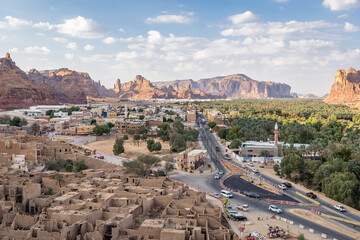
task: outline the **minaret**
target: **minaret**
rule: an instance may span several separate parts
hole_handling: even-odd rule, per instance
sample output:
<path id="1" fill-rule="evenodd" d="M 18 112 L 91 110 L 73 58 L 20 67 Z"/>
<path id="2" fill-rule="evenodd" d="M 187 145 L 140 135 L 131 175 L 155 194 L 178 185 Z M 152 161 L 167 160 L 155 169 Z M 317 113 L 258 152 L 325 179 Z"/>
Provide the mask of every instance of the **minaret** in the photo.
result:
<path id="1" fill-rule="evenodd" d="M 276 122 L 275 127 L 275 129 L 274 134 L 275 132 L 274 141 L 274 147 L 277 148 L 278 148 L 278 125 Z"/>
<path id="2" fill-rule="evenodd" d="M 191 105 L 191 86 L 189 83 L 189 87 L 188 85 L 189 89 L 188 100 L 188 108 L 190 111 Z"/>

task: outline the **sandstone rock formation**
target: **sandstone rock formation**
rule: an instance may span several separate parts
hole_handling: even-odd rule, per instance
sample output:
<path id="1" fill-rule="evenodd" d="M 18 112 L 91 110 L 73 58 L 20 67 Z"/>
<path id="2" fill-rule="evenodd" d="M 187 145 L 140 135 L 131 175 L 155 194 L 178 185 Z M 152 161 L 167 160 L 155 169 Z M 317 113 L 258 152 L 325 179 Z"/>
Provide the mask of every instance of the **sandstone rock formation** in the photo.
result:
<path id="1" fill-rule="evenodd" d="M 117 91 L 117 97 L 121 98 L 140 99 L 154 99 L 158 98 L 165 99 L 185 99 L 189 98 L 189 96 L 193 99 L 204 99 L 219 98 L 223 98 L 223 96 L 205 93 L 199 90 L 192 90 L 190 84 L 182 88 L 180 87 L 175 88 L 170 85 L 169 87 L 165 86 L 160 89 L 154 86 L 151 82 L 140 75 L 137 75 L 134 80 L 123 84 L 121 86 L 119 81 L 114 88 L 115 91 Z"/>
<path id="2" fill-rule="evenodd" d="M 12 60 L 8 52 L 5 57 L 0 59 L 0 108 L 11 107 L 27 107 L 32 105 L 41 104 L 58 104 L 54 97 L 47 89 L 42 87 L 36 86 L 29 81 L 25 72 L 24 72 L 19 68 L 16 65 Z"/>
<path id="3" fill-rule="evenodd" d="M 90 78 L 89 73 L 79 72 L 73 71 L 66 68 L 63 68 L 55 70 L 47 70 L 40 72 L 35 69 L 31 69 L 29 72 L 28 77 L 31 82 L 39 86 L 43 86 L 50 90 L 54 95 L 56 99 L 61 103 L 67 103 L 86 104 L 86 96 L 96 97 L 100 97 L 99 91 L 100 92 L 105 95 L 108 93 L 107 89 L 102 86 L 100 82 L 96 82 Z"/>
<path id="4" fill-rule="evenodd" d="M 154 85 L 159 88 L 167 87 L 172 86 L 176 90 L 182 89 L 188 85 L 190 85 L 192 89 L 197 90 L 211 94 L 222 94 L 229 98 L 291 98 L 292 96 L 290 92 L 291 88 L 289 85 L 281 83 L 269 82 L 262 82 L 254 80 L 242 74 L 233 74 L 235 75 L 224 76 L 212 78 L 205 79 L 201 79 L 197 81 L 191 80 L 180 80 L 165 82 L 155 82 Z"/>
<path id="5" fill-rule="evenodd" d="M 342 69 L 337 71 L 337 75 L 335 77 L 335 82 L 331 88 L 330 94 L 326 97 L 325 102 L 332 103 L 356 103 L 360 102 L 360 69 L 358 72 L 353 68 L 349 68 L 348 72 Z"/>

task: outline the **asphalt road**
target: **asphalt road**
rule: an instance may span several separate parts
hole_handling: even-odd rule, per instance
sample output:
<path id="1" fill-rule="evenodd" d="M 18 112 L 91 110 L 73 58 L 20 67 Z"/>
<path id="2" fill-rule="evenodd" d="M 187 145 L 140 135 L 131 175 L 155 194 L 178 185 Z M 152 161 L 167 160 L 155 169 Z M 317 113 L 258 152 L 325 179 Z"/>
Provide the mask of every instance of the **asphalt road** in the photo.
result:
<path id="1" fill-rule="evenodd" d="M 286 201 L 299 202 L 287 195 L 281 195 L 275 194 L 262 188 L 250 183 L 239 176 L 237 175 L 233 175 L 224 181 L 224 185 L 233 189 L 237 191 L 240 190 L 240 191 L 253 192 L 257 193 L 262 197 L 267 196 L 264 198 L 269 198 L 273 200 L 279 200 Z"/>
<path id="2" fill-rule="evenodd" d="M 91 157 L 101 161 L 113 164 L 118 166 L 122 166 L 123 164 L 123 162 L 127 162 L 127 159 L 120 157 L 115 156 L 97 151 L 95 155 L 91 155 L 88 157 Z M 85 145 L 87 141 L 88 136 L 84 136 L 80 137 L 73 139 L 70 143 L 75 145 L 78 146 L 86 147 Z M 104 159 L 100 159 L 99 156 L 104 156 Z"/>
<path id="3" fill-rule="evenodd" d="M 186 183 L 203 191 L 211 193 L 219 193 L 222 189 L 219 180 L 214 179 L 215 174 L 215 173 L 198 174 L 200 175 L 190 174 L 180 174 L 170 176 L 173 178 Z M 295 208 L 300 208 L 310 210 L 310 207 L 298 207 L 283 205 L 279 206 L 283 209 L 282 217 L 292 220 L 296 224 L 304 225 L 306 229 L 313 228 L 316 233 L 323 233 L 328 235 L 328 239 L 334 239 L 343 240 L 354 239 L 337 232 L 333 230 L 314 223 L 314 222 L 301 218 L 287 212 L 288 209 Z M 207 150 L 210 158 L 218 168 L 226 173 L 226 171 L 219 162 L 215 148 L 217 146 L 221 148 L 218 142 L 212 134 L 206 129 L 200 130 L 200 136 L 204 144 L 204 146 Z M 234 194 L 234 197 L 230 201 L 232 205 L 236 205 L 249 204 L 250 210 L 254 209 L 265 213 L 269 213 L 267 199 L 258 199 L 248 198 L 243 195 L 238 194 Z M 299 189 L 294 188 L 290 190 L 286 190 L 286 195 L 293 197 L 294 192 Z M 333 222 L 338 225 L 345 224 L 334 221 Z M 223 158 L 223 154 L 220 150 L 219 156 Z M 282 181 L 276 179 L 275 183 L 281 183 Z M 360 216 L 353 216 L 355 220 Z M 294 199 L 300 199 L 297 195 Z M 348 213 L 349 217 L 354 214 Z M 330 215 L 334 215 L 332 211 Z"/>

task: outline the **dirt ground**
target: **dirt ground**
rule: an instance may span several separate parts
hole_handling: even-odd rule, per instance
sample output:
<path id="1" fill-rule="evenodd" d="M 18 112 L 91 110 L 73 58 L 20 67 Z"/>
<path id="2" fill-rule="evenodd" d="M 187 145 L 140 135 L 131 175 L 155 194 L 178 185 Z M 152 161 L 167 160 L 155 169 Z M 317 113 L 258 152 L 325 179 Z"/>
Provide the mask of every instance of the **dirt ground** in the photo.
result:
<path id="1" fill-rule="evenodd" d="M 328 221 L 324 218 L 316 214 L 309 211 L 310 210 L 298 209 L 290 209 L 289 211 L 290 213 L 298 216 L 299 217 L 306 219 L 310 219 L 317 224 L 318 224 L 324 227 L 331 229 L 348 236 L 354 238 L 354 237 L 358 237 L 360 240 L 360 235 L 357 233 L 356 232 L 345 229 L 335 224 Z"/>
<path id="2" fill-rule="evenodd" d="M 60 141 L 70 142 L 72 140 L 78 138 L 78 136 L 73 136 L 59 135 L 55 135 L 54 138 L 55 140 Z"/>
<path id="3" fill-rule="evenodd" d="M 169 142 L 164 142 L 159 139 L 153 139 L 160 142 L 162 146 L 162 150 L 158 153 L 150 153 L 147 148 L 147 143 L 141 140 L 139 141 L 134 141 L 131 136 L 130 139 L 125 141 L 124 144 L 125 152 L 120 155 L 122 157 L 134 160 L 139 156 L 146 154 L 150 154 L 159 157 L 163 160 L 169 161 L 174 154 L 170 154 L 170 149 Z M 87 146 L 101 152 L 109 154 L 113 154 L 113 146 L 115 142 L 115 137 L 112 138 L 96 141 L 85 145 Z"/>

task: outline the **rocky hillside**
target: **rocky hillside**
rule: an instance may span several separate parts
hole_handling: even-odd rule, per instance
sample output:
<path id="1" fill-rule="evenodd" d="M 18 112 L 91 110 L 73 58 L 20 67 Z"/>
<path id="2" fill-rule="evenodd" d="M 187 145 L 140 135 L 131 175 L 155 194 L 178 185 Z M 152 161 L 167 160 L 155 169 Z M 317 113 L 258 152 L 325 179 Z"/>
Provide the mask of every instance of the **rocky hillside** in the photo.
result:
<path id="1" fill-rule="evenodd" d="M 113 90 L 117 92 L 116 96 L 120 98 L 143 99 L 154 99 L 158 98 L 169 99 L 175 98 L 176 99 L 187 99 L 189 96 L 193 99 L 201 99 L 222 98 L 223 96 L 209 94 L 198 90 L 192 90 L 189 84 L 188 86 L 175 88 L 171 86 L 163 86 L 161 89 L 153 85 L 151 82 L 140 75 L 137 75 L 134 80 L 123 84 L 120 83 L 120 80 L 118 80 Z"/>
<path id="2" fill-rule="evenodd" d="M 159 88 L 172 86 L 176 90 L 181 89 L 188 85 L 190 85 L 193 90 L 199 90 L 211 94 L 222 94 L 228 98 L 290 98 L 292 97 L 290 93 L 291 87 L 287 84 L 271 82 L 262 82 L 254 80 L 242 74 L 234 74 L 234 75 L 215 77 L 216 78 L 201 79 L 197 81 L 191 80 L 179 80 L 167 82 L 155 82 L 154 85 Z"/>
<path id="3" fill-rule="evenodd" d="M 0 58 L 0 108 L 11 107 L 25 107 L 38 104 L 58 104 L 52 93 L 43 87 L 37 86 L 31 83 L 28 79 L 26 73 L 16 66 L 15 62 L 11 60 L 10 54 L 6 54 L 5 58 Z"/>
<path id="4" fill-rule="evenodd" d="M 326 97 L 325 102 L 332 103 L 344 103 L 348 104 L 355 103 L 360 103 L 360 70 L 356 71 L 354 68 L 350 68 L 347 72 L 342 69 L 337 71 L 337 75 L 335 77 L 335 83 L 333 84 L 329 95 Z"/>
<path id="5" fill-rule="evenodd" d="M 50 90 L 54 95 L 57 101 L 61 103 L 66 103 L 87 104 L 86 96 L 100 97 L 99 91 L 103 91 L 106 95 L 106 90 L 98 81 L 97 83 L 93 80 L 91 78 L 88 73 L 80 72 L 73 71 L 66 68 L 54 70 L 48 70 L 40 72 L 35 69 L 31 69 L 29 72 L 28 77 L 31 82 L 39 86 L 43 86 Z"/>

